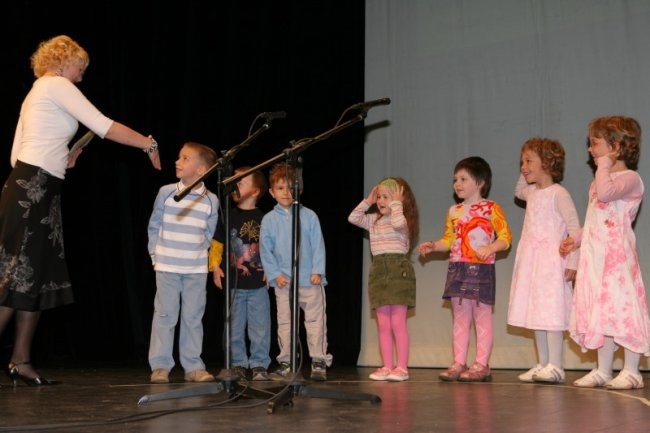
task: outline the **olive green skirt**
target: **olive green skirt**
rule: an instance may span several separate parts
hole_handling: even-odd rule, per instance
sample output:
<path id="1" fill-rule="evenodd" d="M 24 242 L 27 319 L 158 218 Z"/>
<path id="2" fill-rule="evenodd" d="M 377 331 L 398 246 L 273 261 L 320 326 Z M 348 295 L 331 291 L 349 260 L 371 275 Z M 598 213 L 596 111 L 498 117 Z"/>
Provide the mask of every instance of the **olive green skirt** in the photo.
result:
<path id="1" fill-rule="evenodd" d="M 405 254 L 383 254 L 374 256 L 373 255 L 370 269 L 368 285 L 368 293 L 371 310 L 384 305 L 406 305 L 410 308 L 414 308 L 416 299 L 416 281 L 414 268 Z"/>

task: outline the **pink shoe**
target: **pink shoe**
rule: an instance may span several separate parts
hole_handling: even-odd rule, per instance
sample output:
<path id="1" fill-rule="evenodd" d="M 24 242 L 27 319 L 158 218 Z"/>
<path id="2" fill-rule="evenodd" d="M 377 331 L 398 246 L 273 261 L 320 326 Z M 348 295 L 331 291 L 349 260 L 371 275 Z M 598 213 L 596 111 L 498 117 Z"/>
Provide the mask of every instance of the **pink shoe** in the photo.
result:
<path id="1" fill-rule="evenodd" d="M 443 381 L 454 381 L 458 380 L 459 376 L 468 369 L 466 365 L 454 362 L 447 370 L 439 374 L 439 379 Z"/>
<path id="2" fill-rule="evenodd" d="M 388 381 L 405 381 L 409 379 L 409 375 L 407 370 L 400 367 L 397 367 L 392 370 L 391 371 L 387 378 Z"/>
<path id="3" fill-rule="evenodd" d="M 459 376 L 458 381 L 463 382 L 483 382 L 491 380 L 491 372 L 489 366 L 485 366 L 479 363 L 475 362 L 473 366 L 468 370 L 464 372 Z"/>
<path id="4" fill-rule="evenodd" d="M 387 380 L 391 372 L 390 368 L 384 366 L 375 370 L 375 371 L 369 375 L 370 380 L 383 381 Z"/>

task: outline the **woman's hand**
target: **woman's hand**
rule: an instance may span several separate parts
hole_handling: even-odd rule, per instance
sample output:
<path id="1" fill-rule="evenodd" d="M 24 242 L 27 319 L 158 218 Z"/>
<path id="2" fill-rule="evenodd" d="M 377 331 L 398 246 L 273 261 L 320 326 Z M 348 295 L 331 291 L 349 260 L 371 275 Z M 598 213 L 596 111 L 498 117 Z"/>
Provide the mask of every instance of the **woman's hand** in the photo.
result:
<path id="1" fill-rule="evenodd" d="M 158 169 L 156 170 L 161 170 L 161 163 L 160 158 L 159 151 L 157 148 L 156 150 L 150 153 L 148 153 L 148 155 L 154 168 Z"/>
<path id="2" fill-rule="evenodd" d="M 82 151 L 82 147 L 77 149 L 69 153 L 68 157 L 68 161 L 67 168 L 72 168 L 75 166 L 77 158 L 78 158 Z"/>

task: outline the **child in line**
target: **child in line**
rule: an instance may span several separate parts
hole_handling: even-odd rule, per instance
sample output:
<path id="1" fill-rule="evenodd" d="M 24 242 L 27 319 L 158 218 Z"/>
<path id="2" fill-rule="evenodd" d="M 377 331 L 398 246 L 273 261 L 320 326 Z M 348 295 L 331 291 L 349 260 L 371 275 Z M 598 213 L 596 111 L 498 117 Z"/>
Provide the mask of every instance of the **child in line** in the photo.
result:
<path id="1" fill-rule="evenodd" d="M 407 309 L 415 307 L 416 295 L 416 277 L 409 255 L 416 241 L 419 230 L 419 214 L 415 198 L 409 185 L 403 178 L 394 177 L 384 179 L 372 189 L 367 198 L 361 201 L 348 217 L 349 222 L 368 231 L 372 258 L 368 286 L 368 293 L 371 310 L 375 310 L 376 315 L 382 366 L 368 376 L 373 380 L 404 381 L 409 379 L 408 369 L 409 339 L 407 324 Z M 395 342 L 398 363 L 393 364 L 393 338 Z"/>
<path id="2" fill-rule="evenodd" d="M 179 349 L 180 362 L 185 372 L 184 380 L 190 382 L 203 382 L 214 381 L 214 376 L 206 371 L 204 363 L 201 358 L 203 338 L 203 327 L 202 320 L 206 303 L 206 287 L 208 268 L 208 250 L 217 224 L 219 204 L 218 198 L 201 183 L 180 200 L 176 201 L 174 196 L 196 181 L 216 162 L 217 156 L 213 150 L 202 144 L 187 141 L 181 149 L 176 164 L 176 175 L 181 181 L 161 187 L 156 198 L 148 227 L 148 248 L 156 274 L 156 291 L 149 352 L 149 361 L 152 371 L 150 382 L 155 383 L 169 383 L 169 373 L 174 366 L 173 351 L 175 329 L 180 316 Z"/>
<path id="3" fill-rule="evenodd" d="M 491 186 L 491 170 L 489 164 L 481 157 L 474 156 L 459 161 L 454 170 L 453 186 L 455 194 L 460 202 L 450 207 L 447 215 L 445 232 L 440 240 L 423 242 L 419 246 L 419 252 L 423 256 L 435 251 L 450 251 L 447 279 L 443 299 L 449 299 L 452 305 L 453 317 L 453 346 L 454 362 L 448 369 L 440 374 L 439 378 L 444 381 L 458 380 L 467 382 L 492 380 L 489 362 L 493 341 L 492 307 L 495 301 L 495 253 L 508 249 L 511 242 L 511 233 L 501 206 L 496 202 L 486 199 Z M 475 327 L 477 345 L 476 360 L 469 370 L 466 361 L 469 342 L 469 335 L 472 320 Z"/>
<path id="4" fill-rule="evenodd" d="M 609 116 L 593 119 L 588 126 L 589 140 L 588 150 L 596 166 L 595 177 L 589 189 L 589 198 L 583 229 L 577 235 L 569 237 L 561 244 L 560 251 L 563 255 L 579 247 L 580 253 L 569 329 L 571 336 L 581 347 L 583 351 L 598 349 L 598 367 L 572 383 L 579 387 L 592 387 L 603 386 L 610 389 L 636 389 L 645 387 L 639 369 L 640 355 L 650 356 L 650 326 L 644 285 L 636 249 L 635 235 L 632 227 L 643 198 L 644 186 L 641 178 L 636 171 L 640 152 L 641 128 L 636 119 L 620 116 Z M 612 368 L 614 353 L 620 345 L 624 347 L 624 367 L 616 377 L 612 379 Z"/>
<path id="5" fill-rule="evenodd" d="M 518 378 L 524 382 L 538 382 L 561 383 L 565 382 L 565 372 L 563 368 L 563 332 L 568 329 L 572 293 L 571 282 L 575 277 L 577 262 L 577 254 L 571 254 L 569 258 L 560 256 L 558 249 L 560 244 L 568 235 L 575 236 L 580 228 L 577 212 L 569 192 L 558 183 L 562 180 L 566 153 L 558 141 L 546 138 L 531 138 L 524 143 L 521 150 L 520 175 L 515 188 L 515 197 L 526 202 L 525 217 L 514 264 L 507 321 L 509 325 L 530 329 L 534 331 L 538 363 Z"/>
<path id="6" fill-rule="evenodd" d="M 280 352 L 276 359 L 280 365 L 275 372 L 275 378 L 289 378 L 292 373 L 290 353 L 292 339 L 291 330 L 291 305 L 290 298 L 292 271 L 293 266 L 292 259 L 293 196 L 292 187 L 296 172 L 295 167 L 282 163 L 274 166 L 269 173 L 270 194 L 277 202 L 273 209 L 263 217 L 261 227 L 260 253 L 267 280 L 275 289 L 277 312 L 278 340 Z M 319 219 L 313 210 L 301 205 L 299 210 L 300 226 L 299 240 L 298 303 L 303 312 L 309 352 L 311 359 L 311 380 L 326 381 L 326 369 L 331 365 L 333 356 L 327 352 L 326 300 L 324 287 L 327 283 L 325 276 L 325 246 Z M 300 194 L 302 191 L 302 184 L 300 180 Z"/>
<path id="7" fill-rule="evenodd" d="M 271 360 L 269 355 L 271 334 L 270 299 L 260 256 L 260 228 L 264 212 L 256 206 L 258 202 L 268 189 L 266 179 L 261 171 L 255 171 L 238 180 L 237 189 L 230 194 L 236 206 L 231 209 L 229 221 L 230 242 L 231 292 L 230 327 L 231 331 L 230 346 L 233 368 L 241 379 L 247 379 L 247 369 L 251 369 L 252 380 L 269 380 L 267 369 Z M 219 239 L 224 235 L 220 233 L 216 235 L 212 245 L 218 244 L 210 250 L 210 267 L 213 273 L 213 279 L 216 286 L 221 289 L 223 272 L 220 266 L 224 239 Z M 235 174 L 246 172 L 251 167 L 242 167 L 235 170 Z M 247 336 L 250 343 L 250 356 L 247 346 Z"/>

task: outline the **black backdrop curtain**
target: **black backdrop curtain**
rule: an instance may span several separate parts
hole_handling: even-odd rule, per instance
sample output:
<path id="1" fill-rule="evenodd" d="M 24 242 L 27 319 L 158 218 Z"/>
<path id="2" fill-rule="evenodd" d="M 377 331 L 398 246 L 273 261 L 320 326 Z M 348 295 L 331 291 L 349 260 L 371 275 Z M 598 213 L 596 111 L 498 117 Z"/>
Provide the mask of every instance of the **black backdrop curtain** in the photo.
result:
<path id="1" fill-rule="evenodd" d="M 257 165 L 290 146 L 291 140 L 315 136 L 333 127 L 346 106 L 363 100 L 364 52 L 364 2 L 235 2 L 132 2 L 128 7 L 109 2 L 51 3 L 20 0 L 3 5 L 5 52 L 1 59 L 3 72 L 0 129 L 0 173 L 3 182 L 10 170 L 9 155 L 20 104 L 34 80 L 28 60 L 39 42 L 57 34 L 68 34 L 88 50 L 91 62 L 80 88 L 99 109 L 107 115 L 159 140 L 163 170 L 157 173 L 140 151 L 95 138 L 67 175 L 63 195 L 63 214 L 67 258 L 76 297 L 74 305 L 44 312 L 36 337 L 32 356 L 37 364 L 66 365 L 74 363 L 135 362 L 146 364 L 155 282 L 148 254 L 146 229 L 156 191 L 161 185 L 175 181 L 174 164 L 183 141 L 202 142 L 221 152 L 245 140 L 255 115 L 263 111 L 285 110 L 288 118 L 274 122 L 272 128 L 235 157 L 234 166 Z M 362 233 L 346 222 L 348 213 L 364 195 L 363 186 L 364 127 L 359 124 L 310 147 L 303 153 L 305 188 L 301 201 L 319 214 L 326 241 L 328 278 L 327 307 L 330 348 L 338 365 L 355 365 L 359 348 L 361 312 Z M 223 294 L 208 282 L 208 303 L 204 320 L 204 357 L 210 369 L 222 364 Z M 10 328 L 2 336 L 2 363 L 9 357 L 13 336 Z M 268 196 L 259 205 L 266 211 L 274 204 Z M 206 182 L 213 191 L 218 190 L 213 177 Z"/>

